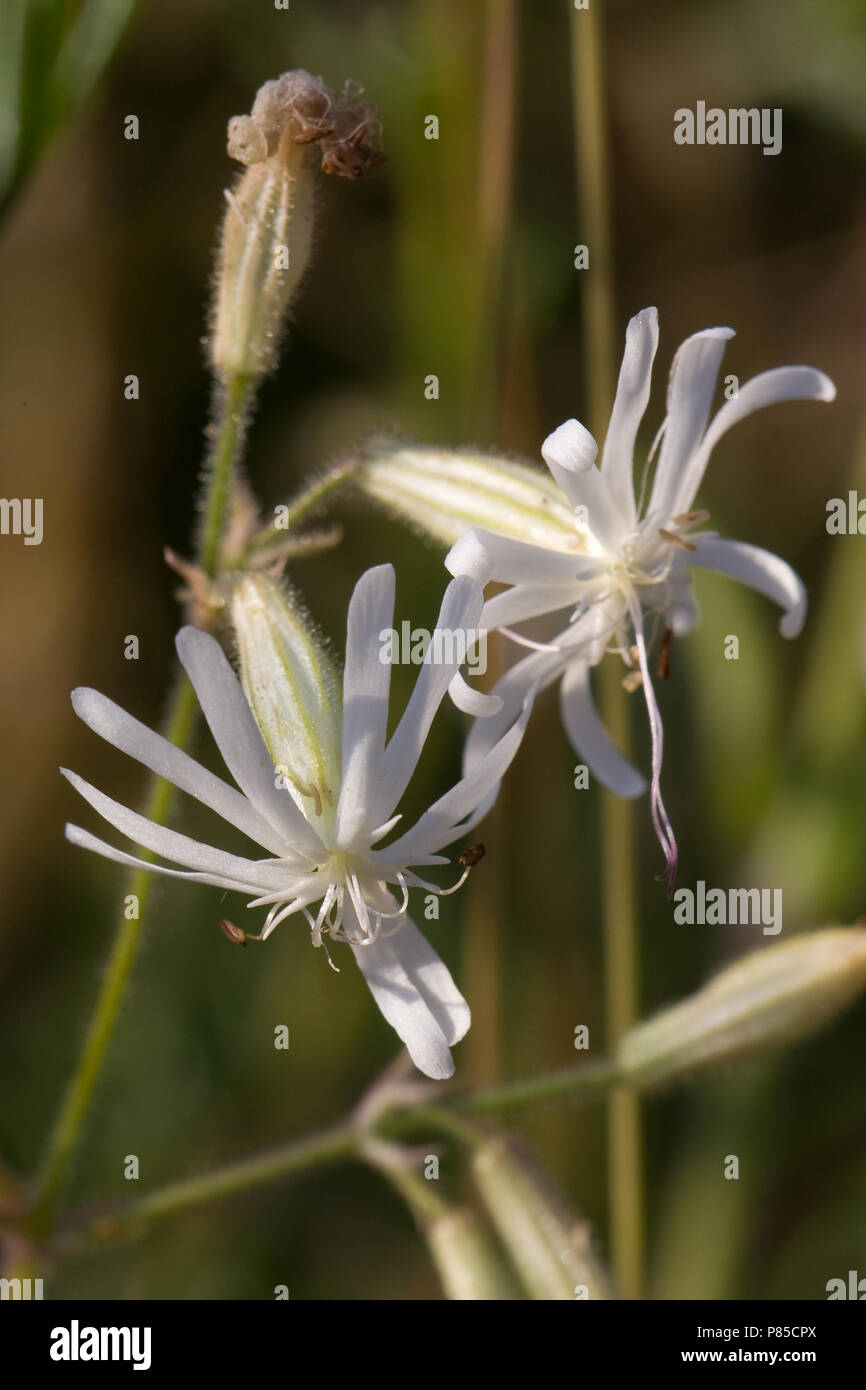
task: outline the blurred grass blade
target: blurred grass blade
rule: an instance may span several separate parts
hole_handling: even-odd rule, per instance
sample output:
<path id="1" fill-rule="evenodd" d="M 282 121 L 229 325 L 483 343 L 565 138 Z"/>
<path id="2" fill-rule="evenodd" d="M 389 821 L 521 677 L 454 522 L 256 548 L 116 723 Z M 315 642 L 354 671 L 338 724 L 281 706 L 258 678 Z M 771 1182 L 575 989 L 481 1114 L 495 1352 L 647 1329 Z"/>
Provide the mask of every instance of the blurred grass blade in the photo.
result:
<path id="1" fill-rule="evenodd" d="M 862 789 L 866 771 L 866 550 L 861 534 L 827 537 L 828 572 L 810 624 L 811 643 L 786 746 L 786 767 L 750 855 L 747 875 L 756 881 L 785 881 L 786 903 L 803 919 L 822 914 L 843 919 L 862 907 Z M 861 440 L 857 463 L 848 484 L 861 498 L 866 492 L 866 436 Z"/>
<path id="2" fill-rule="evenodd" d="M 34 167 L 53 135 L 76 114 L 109 60 L 132 13 L 135 0 L 5 0 L 0 10 L 0 209 L 4 209 Z"/>

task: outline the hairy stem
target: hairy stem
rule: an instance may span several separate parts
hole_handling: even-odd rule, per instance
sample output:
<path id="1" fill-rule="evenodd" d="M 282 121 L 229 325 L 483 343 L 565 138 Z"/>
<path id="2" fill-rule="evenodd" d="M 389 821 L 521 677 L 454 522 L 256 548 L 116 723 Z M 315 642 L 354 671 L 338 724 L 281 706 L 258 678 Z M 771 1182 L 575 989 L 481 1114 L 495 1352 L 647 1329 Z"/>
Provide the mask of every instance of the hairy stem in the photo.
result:
<path id="1" fill-rule="evenodd" d="M 359 459 L 350 459 L 334 465 L 315 478 L 288 504 L 284 524 L 278 532 L 273 525 L 267 526 L 252 539 L 250 553 L 255 554 L 273 547 L 313 515 L 338 492 L 344 489 L 351 483 L 358 467 Z"/>
<path id="2" fill-rule="evenodd" d="M 220 548 L 230 499 L 232 481 L 242 447 L 250 405 L 251 387 L 249 377 L 238 375 L 219 385 L 213 450 L 206 469 L 203 492 L 202 516 L 196 563 L 211 578 L 218 572 Z"/>

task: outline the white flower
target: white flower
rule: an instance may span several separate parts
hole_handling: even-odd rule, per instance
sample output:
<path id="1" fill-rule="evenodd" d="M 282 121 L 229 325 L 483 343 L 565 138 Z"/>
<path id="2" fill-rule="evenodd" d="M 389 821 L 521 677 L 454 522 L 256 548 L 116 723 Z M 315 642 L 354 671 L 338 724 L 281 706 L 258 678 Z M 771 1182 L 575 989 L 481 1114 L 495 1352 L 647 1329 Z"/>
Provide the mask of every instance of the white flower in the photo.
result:
<path id="1" fill-rule="evenodd" d="M 139 845 L 184 868 L 145 863 L 70 824 L 65 831 L 71 841 L 120 863 L 247 894 L 249 907 L 268 906 L 261 940 L 291 913 L 304 914 L 316 946 L 326 937 L 349 943 L 381 1012 L 405 1043 L 418 1069 L 440 1079 L 454 1073 L 449 1047 L 467 1032 L 471 1014 L 444 964 L 407 915 L 409 888 L 420 887 L 427 893 L 451 892 L 426 881 L 416 870 L 450 862 L 437 851 L 470 832 L 490 806 L 524 731 L 530 703 L 471 770 L 395 841 L 380 845 L 401 817 L 393 814 L 410 780 L 438 706 L 458 677 L 457 658 L 423 664 L 404 714 L 390 739 L 386 738 L 391 667 L 380 660 L 380 632 L 393 626 L 394 572 L 388 565 L 368 570 L 358 582 L 349 606 L 342 699 L 335 671 L 310 630 L 272 582 L 260 575 L 241 580 L 232 609 L 247 696 L 216 639 L 191 626 L 180 631 L 175 644 L 220 752 L 238 787 L 228 784 L 94 690 L 78 688 L 72 696 L 75 712 L 99 735 L 211 809 L 265 850 L 265 857 L 239 857 L 152 822 L 105 796 L 72 772 L 63 774 L 103 818 Z M 476 630 L 484 598 L 474 580 L 462 576 L 447 585 L 437 625 L 452 632 Z"/>
<path id="2" fill-rule="evenodd" d="M 510 632 L 510 624 L 571 608 L 569 623 L 559 637 L 539 649 L 509 670 L 494 690 L 503 701 L 500 712 L 473 729 L 467 742 L 466 769 L 474 767 L 513 717 L 530 686 L 544 687 L 561 677 L 561 707 L 565 727 L 574 748 L 602 783 L 627 798 L 641 794 L 646 783 L 609 739 L 592 701 L 589 673 L 608 650 L 618 652 L 630 666 L 638 668 L 648 708 L 652 739 L 652 809 L 654 824 L 666 858 L 665 876 L 670 887 L 676 872 L 676 844 L 661 797 L 662 725 L 649 674 L 644 617 L 654 617 L 657 633 L 683 634 L 695 624 L 697 612 L 691 592 L 691 569 L 704 568 L 722 572 L 773 599 L 784 610 L 779 629 L 786 638 L 797 635 L 805 618 L 806 594 L 800 579 L 783 560 L 755 546 L 694 529 L 709 517 L 692 509 L 712 448 L 733 424 L 764 405 L 791 399 L 833 400 L 836 388 L 822 372 L 801 365 L 764 372 L 744 384 L 707 424 L 721 360 L 731 329 L 715 328 L 692 335 L 678 349 L 671 371 L 657 467 L 649 502 L 644 506 L 645 469 L 641 469 L 636 497 L 632 463 L 637 434 L 650 395 L 651 371 L 658 340 L 657 312 L 651 307 L 631 319 L 612 413 L 599 468 L 595 440 L 577 420 L 569 420 L 548 437 L 541 451 L 563 502 L 575 517 L 570 537 L 561 532 L 561 506 L 551 514 L 548 479 L 539 484 L 534 511 L 528 508 L 524 539 L 516 537 L 513 504 L 507 507 L 503 529 L 468 529 L 445 558 L 449 571 L 511 586 L 485 603 L 481 624 Z M 485 509 L 490 512 L 488 476 L 495 465 L 489 460 L 485 470 Z M 547 536 L 536 536 L 542 514 Z"/>

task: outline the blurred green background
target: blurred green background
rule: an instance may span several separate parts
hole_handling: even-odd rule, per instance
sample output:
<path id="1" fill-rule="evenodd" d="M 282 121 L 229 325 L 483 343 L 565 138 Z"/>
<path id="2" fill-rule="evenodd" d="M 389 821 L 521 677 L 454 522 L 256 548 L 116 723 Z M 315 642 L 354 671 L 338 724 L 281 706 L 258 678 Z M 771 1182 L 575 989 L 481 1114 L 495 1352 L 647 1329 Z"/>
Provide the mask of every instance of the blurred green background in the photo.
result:
<path id="1" fill-rule="evenodd" d="M 225 125 L 266 79 L 292 67 L 362 83 L 381 112 L 388 162 L 359 183 L 323 183 L 315 257 L 279 369 L 262 392 L 247 462 L 264 506 L 288 500 L 307 472 L 377 428 L 444 445 L 474 444 L 537 458 L 540 440 L 565 417 L 585 415 L 586 355 L 574 245 L 584 240 L 574 186 L 568 0 L 293 0 L 289 11 L 227 0 L 75 4 L 44 0 L 4 8 L 0 92 L 0 405 L 3 495 L 45 498 L 43 545 L 1 537 L 3 799 L 0 803 L 0 1160 L 19 1175 L 33 1172 L 81 1039 L 123 888 L 122 870 L 65 845 L 61 826 L 70 817 L 99 829 L 55 771 L 61 762 L 130 804 L 143 797 L 144 774 L 75 721 L 67 692 L 90 683 L 153 725 L 166 697 L 178 611 L 162 545 L 188 554 L 209 393 L 202 344 L 217 223 L 234 170 L 225 154 Z M 741 378 L 789 361 L 819 365 L 838 383 L 837 404 L 777 406 L 739 426 L 718 446 L 701 499 L 721 530 L 783 554 L 807 580 L 813 608 L 803 637 L 784 644 L 772 607 L 720 578 L 699 577 L 704 624 L 676 649 L 664 700 L 666 800 L 681 842 L 681 884 L 782 886 L 786 929 L 856 920 L 866 901 L 863 819 L 866 778 L 866 539 L 826 535 L 826 501 L 866 483 L 862 382 L 866 365 L 866 4 L 861 0 L 604 0 L 619 344 L 629 315 L 652 302 L 661 310 L 662 344 L 644 444 L 661 421 L 666 364 L 686 334 L 720 322 L 737 328 L 724 368 Z M 393 1039 L 350 961 L 334 976 L 300 924 L 286 923 L 263 950 L 231 951 L 216 927 L 224 911 L 242 921 L 244 906 L 211 890 L 161 883 L 152 901 L 138 971 L 76 1166 L 70 1201 L 129 1198 L 123 1156 L 140 1156 L 141 1190 L 326 1125 L 346 1112 L 394 1052 Z M 824 1298 L 826 1280 L 866 1266 L 865 1007 L 785 1057 L 695 1084 L 647 1104 L 650 1296 Z M 572 1064 L 574 1026 L 587 1023 L 596 1056 L 603 1046 L 597 791 L 573 790 L 573 761 L 548 695 L 507 782 L 472 889 L 444 901 L 434 939 L 473 1006 L 475 1026 L 457 1052 L 458 1076 L 479 1082 Z M 132 1245 L 64 1265 L 51 1296 L 261 1299 L 286 1283 L 293 1299 L 438 1298 L 437 1280 L 409 1216 L 378 1176 L 343 1165 L 179 1217 Z M 342 547 L 292 571 L 313 612 L 341 651 L 347 598 L 361 569 L 388 558 L 398 566 L 398 615 L 431 626 L 443 584 L 441 555 L 368 507 L 342 506 Z M 692 990 L 729 954 L 758 943 L 756 928 L 677 927 L 661 886 L 647 804 L 639 805 L 644 1012 Z M 603 1108 L 595 1104 L 523 1111 L 512 1120 L 606 1244 Z M 696 103 L 783 108 L 784 152 L 674 145 L 673 110 Z M 411 797 L 416 809 L 447 786 L 459 763 L 461 716 L 443 710 Z M 175 824 L 207 836 L 213 825 L 184 804 Z M 740 1181 L 722 1180 L 724 1155 L 740 1156 Z M 722 659 L 726 634 L 740 635 L 740 661 Z M 273 1028 L 290 1026 L 290 1052 L 274 1051 Z M 140 401 L 123 400 L 127 373 L 141 377 Z M 140 636 L 140 660 L 124 660 L 124 636 Z M 647 762 L 644 721 L 635 705 L 638 755 Z M 140 140 L 122 138 L 126 115 L 139 116 Z M 440 399 L 424 400 L 427 374 L 440 376 Z M 426 115 L 439 116 L 439 141 L 424 140 Z"/>

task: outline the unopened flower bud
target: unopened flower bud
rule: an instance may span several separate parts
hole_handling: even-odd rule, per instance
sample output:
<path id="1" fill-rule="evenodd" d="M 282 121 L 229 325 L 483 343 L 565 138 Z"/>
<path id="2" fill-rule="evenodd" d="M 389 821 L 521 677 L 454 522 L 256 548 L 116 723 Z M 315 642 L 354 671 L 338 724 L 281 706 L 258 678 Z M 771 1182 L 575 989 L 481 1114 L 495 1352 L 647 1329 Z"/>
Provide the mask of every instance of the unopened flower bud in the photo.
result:
<path id="1" fill-rule="evenodd" d="M 588 1225 L 574 1214 L 533 1159 L 513 1136 L 498 1135 L 483 1145 L 473 1155 L 473 1170 L 478 1189 L 495 1227 L 532 1299 L 559 1301 L 611 1298 L 608 1278 L 595 1253 Z"/>
<path id="2" fill-rule="evenodd" d="M 234 585 L 230 607 L 243 689 L 274 764 L 275 775 L 312 820 L 333 811 L 340 784 L 341 748 L 341 712 L 340 683 L 332 662 L 291 593 L 264 574 L 246 574 Z"/>
<path id="3" fill-rule="evenodd" d="M 576 531 L 574 514 L 550 477 L 527 465 L 479 454 L 431 448 L 402 447 L 372 444 L 358 463 L 355 476 L 358 487 L 393 514 L 446 545 L 453 545 L 473 526 L 501 535 L 568 552 L 579 550 L 583 546 Z"/>
<path id="4" fill-rule="evenodd" d="M 520 1298 L 520 1293 L 497 1251 L 491 1238 L 474 1215 L 467 1210 L 454 1208 L 425 1225 L 424 1232 L 447 1298 L 458 1301 L 489 1301 L 512 1300 Z"/>
<path id="5" fill-rule="evenodd" d="M 623 1080 L 640 1087 L 665 1083 L 697 1069 L 788 1044 L 810 1033 L 840 1012 L 866 987 L 866 927 L 824 929 L 758 950 L 723 970 L 698 992 L 623 1035 L 615 1057 Z"/>
<path id="6" fill-rule="evenodd" d="M 318 144 L 321 169 L 353 178 L 385 157 L 369 146 L 369 135 L 376 125 L 373 109 L 347 87 L 337 95 L 319 78 L 297 69 L 262 85 L 249 116 L 235 116 L 228 123 L 228 154 L 247 167 L 232 191 L 227 193 L 228 205 L 219 253 L 211 349 L 212 366 L 221 377 L 258 378 L 273 366 L 284 317 L 309 261 L 313 227 L 315 162 L 311 148 Z"/>

